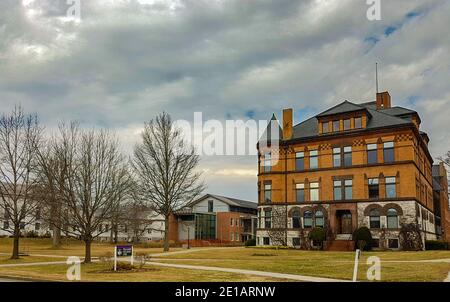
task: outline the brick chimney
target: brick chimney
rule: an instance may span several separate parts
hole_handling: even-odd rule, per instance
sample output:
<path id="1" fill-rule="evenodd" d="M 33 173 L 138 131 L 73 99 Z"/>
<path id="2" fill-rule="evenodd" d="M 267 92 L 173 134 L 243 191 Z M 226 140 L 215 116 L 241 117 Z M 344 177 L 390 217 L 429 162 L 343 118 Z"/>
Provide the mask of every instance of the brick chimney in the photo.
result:
<path id="1" fill-rule="evenodd" d="M 293 110 L 290 108 L 283 110 L 283 118 L 282 122 L 283 130 L 283 138 L 284 140 L 288 140 L 292 138 L 293 134 Z"/>
<path id="2" fill-rule="evenodd" d="M 384 91 L 386 92 L 381 92 L 376 94 L 376 106 L 377 110 L 391 108 L 391 99 L 390 95 L 388 91 Z"/>

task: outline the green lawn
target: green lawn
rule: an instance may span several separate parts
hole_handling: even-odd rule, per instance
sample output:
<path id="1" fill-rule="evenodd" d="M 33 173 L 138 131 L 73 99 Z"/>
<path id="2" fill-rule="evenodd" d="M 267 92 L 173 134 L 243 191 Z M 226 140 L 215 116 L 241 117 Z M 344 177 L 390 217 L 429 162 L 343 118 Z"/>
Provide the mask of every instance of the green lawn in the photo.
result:
<path id="1" fill-rule="evenodd" d="M 355 252 L 332 252 L 265 249 L 255 248 L 230 248 L 211 251 L 200 251 L 187 255 L 180 254 L 167 256 L 160 262 L 197 265 L 247 269 L 312 276 L 344 279 L 351 280 L 353 273 Z M 369 267 L 366 263 L 368 256 L 378 256 L 381 260 L 381 281 L 441 281 L 446 278 L 450 268 L 450 263 L 413 262 L 409 263 L 400 261 L 414 261 L 450 258 L 450 251 L 425 251 L 423 252 L 364 252 L 360 260 L 358 280 L 366 280 L 366 272 Z"/>
<path id="2" fill-rule="evenodd" d="M 57 249 L 52 248 L 51 239 L 43 238 L 45 239 L 37 238 L 21 238 L 19 246 L 21 253 L 33 254 L 50 255 L 73 256 L 84 256 L 85 248 L 83 242 L 72 239 L 64 239 L 61 247 Z M 113 255 L 114 248 L 114 244 L 96 242 L 92 244 L 92 256 L 95 257 L 103 256 L 109 253 Z M 0 238 L 0 253 L 12 253 L 12 238 Z M 163 248 L 146 248 L 141 245 L 135 245 L 135 252 L 149 254 L 159 253 L 163 252 Z M 172 248 L 169 250 L 173 251 L 180 250 L 180 248 Z"/>
<path id="3" fill-rule="evenodd" d="M 191 250 L 187 253 L 169 254 L 151 258 L 160 262 L 206 266 L 245 269 L 350 280 L 352 278 L 354 262 L 354 252 L 340 252 L 306 251 L 281 249 L 231 247 L 233 248 L 214 248 Z M 381 260 L 381 281 L 441 281 L 446 278 L 450 269 L 450 263 L 445 261 L 437 262 L 423 262 L 429 260 L 450 259 L 450 251 L 398 252 L 364 252 L 360 260 L 358 280 L 365 281 L 368 266 L 365 262 L 369 256 L 378 256 Z M 52 249 L 50 239 L 22 239 L 22 251 L 28 252 L 32 256 L 24 256 L 17 260 L 10 260 L 8 255 L 0 255 L 0 276 L 25 277 L 49 280 L 65 280 L 66 265 L 51 265 L 4 267 L 3 264 L 16 264 L 34 262 L 64 261 L 65 258 L 52 257 L 51 255 L 66 256 L 84 256 L 84 246 L 81 242 L 73 240 L 65 243 L 60 249 Z M 96 263 L 82 266 L 82 281 L 274 281 L 284 281 L 283 280 L 229 273 L 162 267 L 149 265 L 147 271 L 120 273 L 109 272 L 105 270 L 105 264 Z M 112 253 L 114 245 L 103 243 L 95 243 L 92 248 L 93 256 L 101 256 Z M 0 253 L 11 253 L 12 239 L 1 238 L 0 243 Z M 149 255 L 162 252 L 162 248 L 146 248 L 142 246 L 136 246 L 136 252 Z M 171 249 L 171 251 L 178 251 L 183 249 Z"/>
<path id="4" fill-rule="evenodd" d="M 254 282 L 284 281 L 283 280 L 265 277 L 253 276 L 232 273 L 182 269 L 150 266 L 146 267 L 146 271 L 142 272 L 118 272 L 108 271 L 109 266 L 102 263 L 94 263 L 90 264 L 81 264 L 81 281 L 86 282 L 118 282 L 122 281 L 133 282 L 175 282 L 179 281 L 190 282 Z M 47 265 L 43 266 L 3 267 L 0 266 L 0 276 L 14 278 L 29 278 L 50 281 L 67 281 L 66 277 L 67 265 Z"/>

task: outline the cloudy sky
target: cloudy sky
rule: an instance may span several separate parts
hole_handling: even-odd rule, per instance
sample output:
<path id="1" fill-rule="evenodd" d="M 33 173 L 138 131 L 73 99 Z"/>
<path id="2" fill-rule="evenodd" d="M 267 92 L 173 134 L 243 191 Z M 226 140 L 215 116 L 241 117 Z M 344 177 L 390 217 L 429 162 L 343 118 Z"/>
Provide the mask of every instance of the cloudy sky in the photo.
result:
<path id="1" fill-rule="evenodd" d="M 395 104 L 415 109 L 421 114 L 423 130 L 428 132 L 431 139 L 431 153 L 436 157 L 450 149 L 449 119 L 450 115 L 450 0 L 381 0 L 381 21 L 369 21 L 366 16 L 368 6 L 365 0 L 312 0 L 308 1 L 262 0 L 81 0 L 80 21 L 67 16 L 67 0 L 0 0 L 0 111 L 10 111 L 15 104 L 21 104 L 28 112 L 36 112 L 45 126 L 51 129 L 61 120 L 78 120 L 86 127 L 105 127 L 117 131 L 126 152 L 130 151 L 137 140 L 143 123 L 165 109 L 176 119 L 192 120 L 194 111 L 203 112 L 203 119 L 268 119 L 274 111 L 278 117 L 282 108 L 291 106 L 295 111 L 295 122 L 299 122 L 322 110 L 346 99 L 356 102 L 371 101 L 375 97 L 374 64 L 379 61 L 380 89 L 389 91 Z M 201 158 L 209 192 L 256 200 L 256 156 L 216 156 Z"/>

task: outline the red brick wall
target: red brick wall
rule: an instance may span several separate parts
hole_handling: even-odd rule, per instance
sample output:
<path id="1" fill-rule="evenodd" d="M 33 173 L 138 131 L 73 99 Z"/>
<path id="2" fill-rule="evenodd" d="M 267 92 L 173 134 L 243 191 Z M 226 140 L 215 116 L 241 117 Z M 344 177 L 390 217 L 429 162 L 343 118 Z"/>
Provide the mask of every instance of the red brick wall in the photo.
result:
<path id="1" fill-rule="evenodd" d="M 216 217 L 217 219 L 216 224 L 217 222 L 217 228 L 216 233 L 217 239 L 224 241 L 231 241 L 231 233 L 240 234 L 238 239 L 234 238 L 235 243 L 241 241 L 240 237 L 242 230 L 240 218 L 240 214 L 233 212 L 219 212 Z M 231 219 L 233 219 L 233 225 L 231 225 Z M 236 225 L 236 220 L 238 221 L 237 226 Z"/>

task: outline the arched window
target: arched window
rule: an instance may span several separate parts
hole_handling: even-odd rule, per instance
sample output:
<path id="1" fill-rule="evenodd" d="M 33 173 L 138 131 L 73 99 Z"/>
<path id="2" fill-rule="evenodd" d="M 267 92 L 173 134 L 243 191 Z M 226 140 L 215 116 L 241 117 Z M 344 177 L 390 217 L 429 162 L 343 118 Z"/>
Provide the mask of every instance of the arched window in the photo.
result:
<path id="1" fill-rule="evenodd" d="M 370 209 L 369 216 L 370 224 L 370 228 L 380 228 L 380 211 L 377 209 L 372 209 L 371 211 Z"/>
<path id="2" fill-rule="evenodd" d="M 324 225 L 324 217 L 323 212 L 319 210 L 315 212 L 315 226 L 318 227 L 322 227 L 323 229 Z"/>
<path id="3" fill-rule="evenodd" d="M 391 208 L 387 210 L 387 228 L 390 229 L 394 229 L 398 228 L 398 214 L 396 209 L 392 208 Z"/>
<path id="4" fill-rule="evenodd" d="M 312 226 L 312 220 L 313 216 L 311 211 L 305 211 L 303 215 L 304 221 L 304 228 L 311 228 Z"/>
<path id="5" fill-rule="evenodd" d="M 294 210 L 292 214 L 292 220 L 293 228 L 301 228 L 301 215 L 299 210 Z"/>

